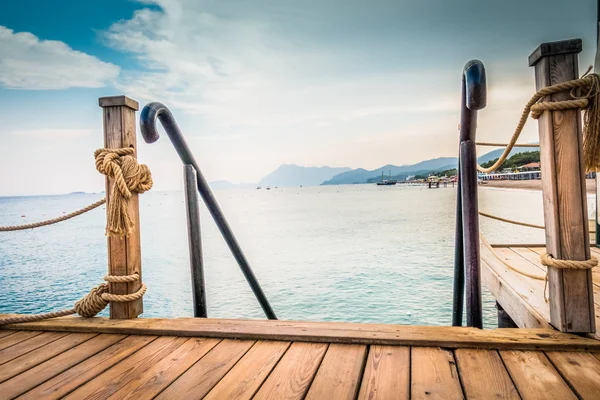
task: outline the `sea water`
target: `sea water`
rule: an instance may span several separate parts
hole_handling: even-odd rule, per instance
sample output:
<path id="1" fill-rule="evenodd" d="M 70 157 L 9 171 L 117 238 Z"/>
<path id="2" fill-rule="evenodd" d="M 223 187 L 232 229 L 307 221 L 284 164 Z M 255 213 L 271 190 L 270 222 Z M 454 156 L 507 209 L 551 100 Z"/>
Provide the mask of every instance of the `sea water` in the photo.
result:
<path id="1" fill-rule="evenodd" d="M 451 319 L 456 189 L 450 187 L 435 189 L 419 186 L 342 185 L 338 186 L 215 191 L 216 196 L 264 291 L 279 319 L 368 322 L 425 325 L 450 325 Z M 101 208 L 57 225 L 16 232 L 0 232 L 0 313 L 39 313 L 68 308 L 102 280 L 107 271 L 107 246 L 104 234 L 105 210 Z M 193 316 L 184 192 L 150 192 L 140 196 L 143 281 L 149 286 L 144 299 L 144 317 Z M 201 214 L 202 242 L 209 317 L 264 318 L 262 311 L 208 212 L 203 208 Z M 0 225 L 22 224 L 59 216 L 96 201 L 102 194 L 71 194 L 73 195 L 0 198 Z M 543 224 L 542 192 L 483 188 L 479 192 L 480 210 L 531 223 Z M 481 230 L 492 243 L 544 243 L 544 231 L 510 225 L 482 218 Z M 494 327 L 497 321 L 493 297 L 484 289 L 483 303 L 485 327 Z"/>

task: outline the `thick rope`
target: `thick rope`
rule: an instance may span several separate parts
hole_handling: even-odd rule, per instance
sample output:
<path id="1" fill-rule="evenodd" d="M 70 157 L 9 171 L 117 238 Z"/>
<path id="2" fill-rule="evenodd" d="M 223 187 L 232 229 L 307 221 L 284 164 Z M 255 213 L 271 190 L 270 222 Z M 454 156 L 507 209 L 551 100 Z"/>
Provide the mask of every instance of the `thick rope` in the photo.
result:
<path id="1" fill-rule="evenodd" d="M 529 223 L 512 220 L 497 216 L 480 211 L 479 210 L 479 215 L 480 215 L 484 217 L 496 220 L 507 223 L 521 226 L 535 228 L 540 229 L 544 229 L 546 228 L 542 225 L 531 224 Z"/>
<path id="2" fill-rule="evenodd" d="M 479 146 L 502 147 L 505 147 L 509 144 L 501 143 L 481 142 L 477 142 L 475 143 Z M 538 148 L 540 144 L 513 144 L 513 147 L 523 147 Z"/>
<path id="3" fill-rule="evenodd" d="M 102 283 L 93 289 L 85 296 L 74 304 L 73 308 L 66 310 L 42 314 L 17 316 L 14 317 L 0 318 L 0 325 L 40 321 L 53 318 L 77 314 L 85 318 L 92 318 L 100 312 L 111 302 L 129 302 L 137 300 L 143 296 L 147 289 L 146 285 L 143 282 L 139 290 L 131 294 L 119 295 L 108 293 L 109 287 L 107 283 Z M 103 279 L 108 282 L 133 282 L 139 280 L 139 274 L 120 276 L 108 275 Z"/>
<path id="4" fill-rule="evenodd" d="M 545 253 L 540 256 L 541 264 L 547 267 L 551 267 L 563 269 L 569 269 L 584 270 L 593 268 L 597 266 L 598 262 L 597 258 L 593 256 L 588 260 L 564 260 L 556 259 L 547 253 Z M 547 296 L 548 280 L 548 271 L 544 276 L 528 273 L 516 267 L 509 263 L 496 253 L 494 249 L 487 240 L 484 235 L 480 233 L 480 240 L 493 256 L 509 269 L 517 273 L 535 280 L 544 280 L 544 298 L 545 302 L 550 302 Z"/>
<path id="5" fill-rule="evenodd" d="M 28 224 L 9 226 L 0 226 L 0 232 L 7 231 L 14 231 L 37 228 L 40 227 L 55 224 L 72 218 L 87 212 L 105 204 L 106 199 L 100 199 L 100 200 L 83 208 L 60 217 L 48 220 Z"/>
<path id="6" fill-rule="evenodd" d="M 540 229 L 545 229 L 545 226 L 528 223 L 509 219 L 497 216 L 480 211 L 478 213 L 482 216 L 488 218 L 515 225 L 533 228 Z M 589 233 L 594 233 L 597 231 L 593 230 L 590 230 Z"/>
<path id="7" fill-rule="evenodd" d="M 488 173 L 495 171 L 505 162 L 519 137 L 531 113 L 532 118 L 537 119 L 543 112 L 548 110 L 552 111 L 583 108 L 585 112 L 584 123 L 584 150 L 585 162 L 587 171 L 596 171 L 600 169 L 600 98 L 598 94 L 600 90 L 600 75 L 593 73 L 588 75 L 589 69 L 582 78 L 561 83 L 543 88 L 533 95 L 524 108 L 521 117 L 513 134 L 503 153 L 493 165 L 487 168 L 477 165 L 479 172 Z M 540 102 L 544 97 L 564 91 L 570 91 L 571 100 L 551 102 Z"/>
<path id="8" fill-rule="evenodd" d="M 573 269 L 584 270 L 593 268 L 597 266 L 598 262 L 597 258 L 593 256 L 588 260 L 581 261 L 571 260 L 566 260 L 556 259 L 549 254 L 545 253 L 541 255 L 541 261 L 542 265 L 549 267 L 564 269 Z"/>
<path id="9" fill-rule="evenodd" d="M 97 170 L 113 180 L 110 201 L 108 205 L 106 232 L 107 236 L 116 235 L 118 236 L 127 235 L 133 230 L 134 224 L 128 212 L 128 202 L 133 193 L 142 193 L 151 189 L 153 182 L 149 168 L 144 164 L 139 164 L 134 156 L 135 152 L 135 148 L 126 148 L 112 149 L 102 148 L 95 151 L 94 155 Z"/>
<path id="10" fill-rule="evenodd" d="M 546 280 L 546 276 L 540 275 L 531 274 L 520 269 L 514 266 L 509 263 L 496 253 L 494 249 L 491 245 L 487 240 L 483 234 L 480 234 L 480 238 L 485 247 L 490 251 L 492 255 L 505 265 L 509 269 L 522 275 L 536 280 Z"/>

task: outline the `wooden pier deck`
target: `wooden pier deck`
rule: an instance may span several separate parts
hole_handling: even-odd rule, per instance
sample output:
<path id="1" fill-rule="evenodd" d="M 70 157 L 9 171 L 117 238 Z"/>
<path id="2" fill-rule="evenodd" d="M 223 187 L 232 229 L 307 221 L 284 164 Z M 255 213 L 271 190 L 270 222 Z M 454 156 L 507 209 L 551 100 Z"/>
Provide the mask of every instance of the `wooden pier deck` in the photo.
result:
<path id="1" fill-rule="evenodd" d="M 527 399 L 597 399 L 600 392 L 600 341 L 546 329 L 509 329 L 481 330 L 473 328 L 431 327 L 368 324 L 200 319 L 149 319 L 111 320 L 100 318 L 87 319 L 67 317 L 48 321 L 10 326 L 0 331 L 0 398 L 42 399 L 49 398 L 89 399 L 124 398 L 195 399 L 384 399 L 486 399 L 490 398 Z"/>
<path id="2" fill-rule="evenodd" d="M 481 249 L 482 282 L 519 327 L 536 328 L 552 328 L 550 324 L 550 308 L 544 297 L 544 281 L 530 278 L 516 272 L 508 268 L 483 245 Z M 545 276 L 546 268 L 540 263 L 540 254 L 547 252 L 544 245 L 492 245 L 496 254 L 512 266 L 531 274 Z M 595 310 L 596 332 L 587 334 L 589 337 L 600 340 L 600 269 L 595 267 L 592 271 Z M 591 246 L 591 254 L 600 259 L 600 249 Z"/>

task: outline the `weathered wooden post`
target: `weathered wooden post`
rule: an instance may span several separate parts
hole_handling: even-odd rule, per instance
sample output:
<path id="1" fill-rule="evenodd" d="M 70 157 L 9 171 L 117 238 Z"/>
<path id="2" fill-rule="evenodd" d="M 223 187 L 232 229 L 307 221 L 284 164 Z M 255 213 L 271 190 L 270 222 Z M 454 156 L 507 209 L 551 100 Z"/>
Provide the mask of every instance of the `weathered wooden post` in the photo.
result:
<path id="1" fill-rule="evenodd" d="M 545 111 L 538 120 L 539 128 L 541 171 L 547 252 L 557 259 L 584 261 L 590 258 L 590 242 L 588 228 L 587 205 L 580 111 L 575 109 L 557 111 Z M 592 279 L 591 270 L 560 269 L 551 267 L 548 270 L 548 288 L 551 323 L 554 327 L 564 332 L 595 332 L 595 324 Z M 536 90 L 552 85 L 578 78 L 578 60 L 577 55 L 582 49 L 582 39 L 576 39 L 542 44 L 529 56 L 529 65 L 535 67 Z M 548 96 L 542 101 L 560 101 L 570 99 L 568 91 Z"/>
<path id="2" fill-rule="evenodd" d="M 134 224 L 134 229 L 128 236 L 108 236 L 108 274 L 121 276 L 138 273 L 141 277 L 138 281 L 127 283 L 109 283 L 109 291 L 113 294 L 130 294 L 136 292 L 141 286 L 142 279 L 141 274 L 141 257 L 139 211 L 138 194 L 132 192 L 132 196 L 128 203 L 128 212 Z M 131 147 L 136 148 L 136 133 L 135 112 L 140 108 L 137 102 L 125 96 L 101 97 L 98 103 L 103 110 L 104 142 L 105 148 L 118 148 Z M 135 318 L 143 312 L 143 301 L 140 299 L 132 302 L 116 302 L 110 303 L 110 319 L 126 319 Z M 112 180 L 106 177 L 106 192 L 107 204 L 110 204 Z"/>

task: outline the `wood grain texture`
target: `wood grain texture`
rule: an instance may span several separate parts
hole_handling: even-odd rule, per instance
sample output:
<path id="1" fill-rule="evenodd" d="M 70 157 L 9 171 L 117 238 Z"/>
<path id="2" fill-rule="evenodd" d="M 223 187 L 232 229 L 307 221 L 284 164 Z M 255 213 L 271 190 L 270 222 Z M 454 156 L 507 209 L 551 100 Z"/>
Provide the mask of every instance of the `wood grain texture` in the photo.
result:
<path id="1" fill-rule="evenodd" d="M 464 398 L 460 383 L 455 361 L 452 352 L 446 349 L 425 347 L 413 347 L 411 350 L 411 399 L 450 399 L 454 400 Z"/>
<path id="2" fill-rule="evenodd" d="M 15 333 L 14 331 L 0 331 L 0 338 L 3 338 L 7 336 L 11 335 Z"/>
<path id="3" fill-rule="evenodd" d="M 582 133 L 580 123 L 580 112 L 576 110 L 563 110 L 561 111 L 547 111 L 539 118 L 543 200 L 548 252 L 556 258 L 570 260 L 585 260 L 589 258 L 589 239 L 587 215 L 587 203 L 585 191 L 585 172 L 583 166 Z M 586 271 L 549 268 L 548 275 L 549 282 L 550 316 L 552 325 L 564 332 L 595 332 L 595 327 L 591 271 Z M 578 78 L 577 54 L 558 54 L 541 58 L 535 66 L 536 89 Z M 558 101 L 570 99 L 569 93 L 565 92 L 548 96 L 543 101 Z"/>
<path id="4" fill-rule="evenodd" d="M 172 353 L 179 347 L 188 340 L 187 338 L 167 337 L 162 337 L 155 340 L 132 355 L 116 364 L 87 383 L 79 387 L 64 398 L 71 399 L 107 399 L 138 376 L 146 371 L 162 359 Z"/>
<path id="5" fill-rule="evenodd" d="M 103 334 L 95 337 L 24 372 L 0 384 L 0 398 L 14 398 L 34 388 L 40 384 L 52 378 L 71 367 L 101 351 L 126 337 L 123 335 L 117 335 Z"/>
<path id="6" fill-rule="evenodd" d="M 33 332 L 19 331 L 21 332 L 16 332 L 12 335 L 8 335 L 0 339 L 0 349 L 5 349 L 10 347 L 41 334 L 41 332 Z"/>
<path id="7" fill-rule="evenodd" d="M 547 329 L 504 329 L 482 330 L 474 328 L 441 326 L 415 326 L 384 324 L 374 324 L 269 320 L 237 320 L 201 318 L 151 319 L 112 320 L 104 318 L 85 319 L 76 317 L 70 317 L 32 323 L 25 323 L 6 327 L 11 329 L 109 333 L 123 334 L 168 335 L 258 340 L 276 340 L 333 343 L 350 343 L 416 346 L 436 346 L 448 348 L 465 348 L 570 350 L 600 350 L 600 341 Z"/>
<path id="8" fill-rule="evenodd" d="M 504 350 L 499 352 L 507 369 L 511 376 L 513 381 L 523 400 L 573 400 L 578 399 L 548 359 L 543 352 L 508 350 Z"/>
<path id="9" fill-rule="evenodd" d="M 157 338 L 154 336 L 129 336 L 119 342 L 75 365 L 22 395 L 18 398 L 31 400 L 44 399 L 57 399 L 62 398 L 80 386 L 83 385 L 89 381 L 150 343 Z"/>
<path id="10" fill-rule="evenodd" d="M 456 349 L 455 356 L 465 394 L 468 399 L 521 399 L 499 355 L 496 350 L 472 349 Z"/>
<path id="11" fill-rule="evenodd" d="M 208 394 L 205 399 L 209 400 L 242 399 L 251 399 L 266 378 L 290 345 L 290 342 L 272 341 L 258 341 Z"/>
<path id="12" fill-rule="evenodd" d="M 547 318 L 543 311 L 549 309 L 543 298 L 543 288 L 533 280 L 511 271 L 492 255 L 487 248 L 483 247 L 481 251 L 482 257 L 482 283 L 492 294 L 520 328 L 536 328 L 553 329 L 549 323 L 549 311 L 546 312 Z"/>
<path id="13" fill-rule="evenodd" d="M 164 400 L 173 399 L 198 399 L 202 398 L 206 395 L 255 343 L 254 341 L 238 340 L 223 340 L 205 356 L 183 374 L 155 398 Z"/>
<path id="14" fill-rule="evenodd" d="M 342 400 L 355 398 L 359 389 L 365 362 L 367 348 L 363 345 L 353 345 L 331 344 L 328 349 L 324 357 L 306 397 L 307 400 L 326 399 L 337 399 Z"/>
<path id="15" fill-rule="evenodd" d="M 5 381 L 17 375 L 22 372 L 32 368 L 39 364 L 60 354 L 96 336 L 96 334 L 80 333 L 73 333 L 60 338 L 12 360 L 0 366 L 0 383 Z"/>
<path id="16" fill-rule="evenodd" d="M 280 399 L 292 400 L 295 399 L 303 399 L 313 379 L 327 349 L 327 344 L 317 343 L 308 343 L 296 342 L 291 345 L 278 364 L 261 387 L 254 398 L 255 400 Z"/>
<path id="17" fill-rule="evenodd" d="M 361 400 L 409 399 L 410 379 L 410 348 L 403 346 L 384 346 L 374 345 L 370 347 L 358 398 Z"/>
<path id="18" fill-rule="evenodd" d="M 600 361 L 591 354 L 587 353 L 557 352 L 547 352 L 546 354 L 555 367 L 568 382 L 581 399 L 587 400 L 598 399 L 600 395 Z"/>
<path id="19" fill-rule="evenodd" d="M 219 343 L 218 339 L 190 338 L 178 348 L 144 372 L 139 374 L 133 379 L 110 397 L 116 399 L 148 399 L 154 397 Z"/>
<path id="20" fill-rule="evenodd" d="M 69 334 L 64 332 L 43 332 L 43 333 L 32 338 L 26 340 L 4 349 L 0 351 L 0 365 L 20 356 L 54 341 Z"/>
<path id="21" fill-rule="evenodd" d="M 128 236 L 118 236 L 114 235 L 107 238 L 108 246 L 108 272 L 112 275 L 129 275 L 138 273 L 140 277 L 139 281 L 128 283 L 109 283 L 110 292 L 114 294 L 126 294 L 133 293 L 141 287 L 142 278 L 141 269 L 141 254 L 139 220 L 139 201 L 137 193 L 133 193 L 128 202 L 128 212 L 134 224 L 134 230 Z M 104 98 L 99 102 L 103 110 L 105 148 L 113 148 L 136 147 L 136 133 L 135 110 L 121 95 L 114 98 Z M 110 317 L 114 319 L 122 319 L 135 318 L 143 312 L 143 298 L 132 302 L 116 302 L 110 304 Z M 106 177 L 106 193 L 107 203 L 111 202 L 113 180 Z M 121 104 L 116 107 L 111 104 Z M 107 213 L 110 208 L 106 207 Z"/>

